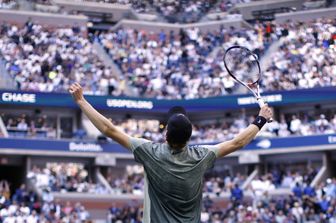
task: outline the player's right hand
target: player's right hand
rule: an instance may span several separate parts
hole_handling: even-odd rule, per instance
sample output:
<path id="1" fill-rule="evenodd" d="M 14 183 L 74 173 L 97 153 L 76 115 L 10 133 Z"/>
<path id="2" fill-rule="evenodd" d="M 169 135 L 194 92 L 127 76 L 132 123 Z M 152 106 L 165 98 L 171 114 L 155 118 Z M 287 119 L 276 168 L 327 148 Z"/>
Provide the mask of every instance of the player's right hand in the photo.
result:
<path id="1" fill-rule="evenodd" d="M 79 83 L 76 83 L 72 84 L 69 88 L 69 92 L 73 97 L 74 99 L 77 103 L 83 100 L 84 100 L 83 91 L 83 90 L 80 84 Z"/>
<path id="2" fill-rule="evenodd" d="M 273 113 L 272 108 L 271 108 L 266 104 L 262 107 L 261 108 L 259 112 L 259 116 L 261 116 L 265 118 L 267 120 L 271 120 L 273 116 Z"/>

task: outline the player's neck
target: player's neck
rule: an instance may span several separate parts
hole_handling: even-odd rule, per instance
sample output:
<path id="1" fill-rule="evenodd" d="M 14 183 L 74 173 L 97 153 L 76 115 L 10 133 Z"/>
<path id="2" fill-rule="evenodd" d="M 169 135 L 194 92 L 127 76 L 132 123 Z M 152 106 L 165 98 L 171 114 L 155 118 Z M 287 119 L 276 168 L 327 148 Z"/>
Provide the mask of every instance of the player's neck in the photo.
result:
<path id="1" fill-rule="evenodd" d="M 181 151 L 185 148 L 186 144 L 170 144 L 168 143 L 170 150 L 179 151 Z"/>

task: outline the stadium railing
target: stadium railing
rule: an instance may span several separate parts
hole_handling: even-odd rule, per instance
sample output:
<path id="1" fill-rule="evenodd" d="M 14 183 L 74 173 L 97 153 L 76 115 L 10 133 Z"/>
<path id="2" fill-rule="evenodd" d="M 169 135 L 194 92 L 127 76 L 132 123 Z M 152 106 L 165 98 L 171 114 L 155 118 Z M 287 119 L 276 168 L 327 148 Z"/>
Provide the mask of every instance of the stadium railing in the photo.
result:
<path id="1" fill-rule="evenodd" d="M 232 27 L 239 28 L 246 27 L 251 28 L 251 25 L 244 21 L 240 15 L 235 17 L 231 17 L 226 20 L 212 21 L 202 22 L 187 24 L 175 24 L 159 22 L 155 22 L 142 21 L 123 19 L 118 22 L 112 29 L 117 29 L 121 27 L 146 30 L 155 32 L 163 30 L 166 31 L 178 31 L 182 29 L 186 29 L 195 27 L 201 29 L 199 30 L 208 31 L 217 30 L 221 27 L 225 27 L 227 28 Z"/>
<path id="2" fill-rule="evenodd" d="M 302 6 L 303 1 L 301 0 L 264 0 L 262 1 L 252 1 L 248 3 L 244 3 L 238 4 L 232 9 L 238 11 L 242 14 L 244 19 L 248 20 L 252 20 L 262 16 L 272 16 L 276 13 L 283 11 L 288 11 L 294 8 L 298 10 L 302 9 L 303 5 Z"/>
<path id="3" fill-rule="evenodd" d="M 296 21 L 310 21 L 313 19 L 318 19 L 322 18 L 321 15 L 323 15 L 323 18 L 331 18 L 331 19 L 335 18 L 336 12 L 336 7 L 334 7 L 332 8 L 316 9 L 304 11 L 292 12 L 284 13 L 280 13 L 275 15 L 275 21 L 279 24 L 286 23 L 289 21 L 287 20 Z"/>
<path id="4" fill-rule="evenodd" d="M 71 14 L 73 12 L 79 12 L 87 14 L 88 13 L 95 13 L 103 15 L 104 13 L 106 16 L 105 20 L 106 19 L 111 22 L 115 22 L 121 20 L 121 19 L 126 17 L 135 18 L 135 14 L 132 11 L 131 7 L 126 5 L 118 4 L 100 3 L 85 1 L 75 1 L 57 0 L 52 1 L 57 5 L 62 8 L 62 10 L 66 12 Z"/>
<path id="5" fill-rule="evenodd" d="M 3 137 L 8 137 L 9 135 L 5 125 L 3 121 L 2 117 L 0 117 L 0 136 Z"/>
<path id="6" fill-rule="evenodd" d="M 14 89 L 16 88 L 15 81 L 11 78 L 6 69 L 5 65 L 5 61 L 0 55 L 0 88 L 3 89 Z"/>
<path id="7" fill-rule="evenodd" d="M 193 27 L 197 27 L 201 30 L 209 31 L 211 30 L 218 29 L 222 26 L 227 28 L 232 27 L 240 28 L 243 27 L 252 27 L 240 17 L 242 16 L 230 17 L 226 20 L 204 22 L 188 24 L 174 24 L 159 22 L 153 22 L 136 20 L 132 20 L 126 19 L 129 17 L 124 15 L 120 15 L 121 18 L 117 20 L 118 22 L 114 27 L 113 25 L 112 30 L 119 28 L 120 26 L 124 27 L 141 29 L 145 30 L 158 31 L 164 30 L 165 31 L 172 31 L 170 30 L 178 31 L 181 29 L 185 29 Z M 85 27 L 89 21 L 89 17 L 82 15 L 69 15 L 49 13 L 28 11 L 2 10 L 0 12 L 0 18 L 4 18 L 2 20 L 7 22 L 23 24 L 30 19 L 32 22 L 36 22 L 42 25 L 67 26 L 80 26 Z M 113 17 L 117 15 L 113 15 Z"/>
<path id="8" fill-rule="evenodd" d="M 37 22 L 38 24 L 45 25 L 58 26 L 56 27 L 63 26 L 77 26 L 86 27 L 88 20 L 89 19 L 85 16 L 81 15 L 68 15 L 58 14 L 46 13 L 30 11 L 5 10 L 4 10 L 0 10 L 0 20 L 5 22 L 23 24 L 30 20 L 33 22 Z"/>

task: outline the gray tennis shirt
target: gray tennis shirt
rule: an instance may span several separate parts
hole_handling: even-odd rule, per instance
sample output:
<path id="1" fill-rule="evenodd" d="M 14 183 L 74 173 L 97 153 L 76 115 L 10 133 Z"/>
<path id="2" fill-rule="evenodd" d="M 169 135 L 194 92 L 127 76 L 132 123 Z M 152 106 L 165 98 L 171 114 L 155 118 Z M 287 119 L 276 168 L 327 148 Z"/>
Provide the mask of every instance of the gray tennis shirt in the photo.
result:
<path id="1" fill-rule="evenodd" d="M 206 170 L 213 167 L 216 156 L 217 147 L 213 146 L 187 146 L 177 153 L 172 151 L 167 144 L 155 143 L 144 139 L 134 138 L 130 138 L 130 144 L 136 161 L 143 164 L 145 172 L 145 187 L 144 210 L 143 223 L 166 223 L 189 222 L 196 223 L 200 222 L 200 217 L 202 197 L 203 180 L 203 176 Z"/>

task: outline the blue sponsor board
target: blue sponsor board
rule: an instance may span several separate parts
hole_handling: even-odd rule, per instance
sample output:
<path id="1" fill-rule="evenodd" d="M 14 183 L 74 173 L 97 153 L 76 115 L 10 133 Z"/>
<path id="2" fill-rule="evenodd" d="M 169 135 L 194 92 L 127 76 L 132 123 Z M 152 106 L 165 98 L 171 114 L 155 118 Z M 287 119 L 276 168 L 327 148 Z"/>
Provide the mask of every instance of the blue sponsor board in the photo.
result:
<path id="1" fill-rule="evenodd" d="M 123 153 L 129 152 L 121 146 L 117 144 L 113 143 L 98 143 L 94 141 L 82 141 L 54 140 L 34 139 L 4 138 L 0 138 L 0 149 L 6 149 L 29 150 L 47 151 L 60 152 L 76 152 L 81 153 L 85 152 L 96 153 L 106 152 Z"/>
<path id="2" fill-rule="evenodd" d="M 183 106 L 190 112 L 195 112 L 221 110 L 234 109 L 245 107 L 258 107 L 257 103 L 254 97 L 250 94 L 246 95 L 236 95 L 185 100 L 165 100 L 141 98 L 127 98 L 104 96 L 86 96 L 87 99 L 95 108 L 105 110 L 141 111 L 152 112 L 166 112 L 171 106 L 178 105 Z M 73 102 L 72 98 L 69 94 L 55 93 L 40 93 L 30 92 L 8 91 L 0 91 L 0 106 L 11 105 L 26 105 L 42 107 L 52 107 L 75 108 L 79 107 Z M 331 102 L 335 103 L 336 99 L 336 87 L 327 87 L 323 88 L 305 89 L 289 91 L 277 91 L 264 93 L 263 96 L 268 103 L 273 106 L 289 105 L 302 103 Z"/>
<path id="3" fill-rule="evenodd" d="M 65 152 L 74 152 L 83 153 L 87 152 L 94 153 L 99 153 L 103 152 L 110 153 L 129 153 L 129 151 L 125 149 L 121 146 L 117 144 L 113 143 L 108 143 L 100 144 L 94 141 L 90 142 L 75 141 L 53 140 L 43 140 L 8 138 L 0 138 L 0 149 L 34 150 L 42 151 Z M 319 149 L 319 146 L 328 145 L 335 145 L 336 150 L 336 134 L 331 134 L 329 135 L 306 136 L 298 137 L 276 138 L 264 139 L 260 138 L 252 141 L 249 145 L 244 148 L 245 150 L 272 149 L 277 150 L 275 149 L 293 148 L 309 146 L 315 146 Z"/>
<path id="4" fill-rule="evenodd" d="M 289 148 L 315 146 L 330 145 L 335 144 L 335 150 L 336 148 L 336 134 L 332 134 L 330 135 L 326 135 L 304 136 L 291 137 L 281 138 L 272 138 L 268 139 L 264 138 L 258 138 L 254 140 L 246 147 L 244 149 L 248 150 L 265 149 L 280 149 Z"/>

